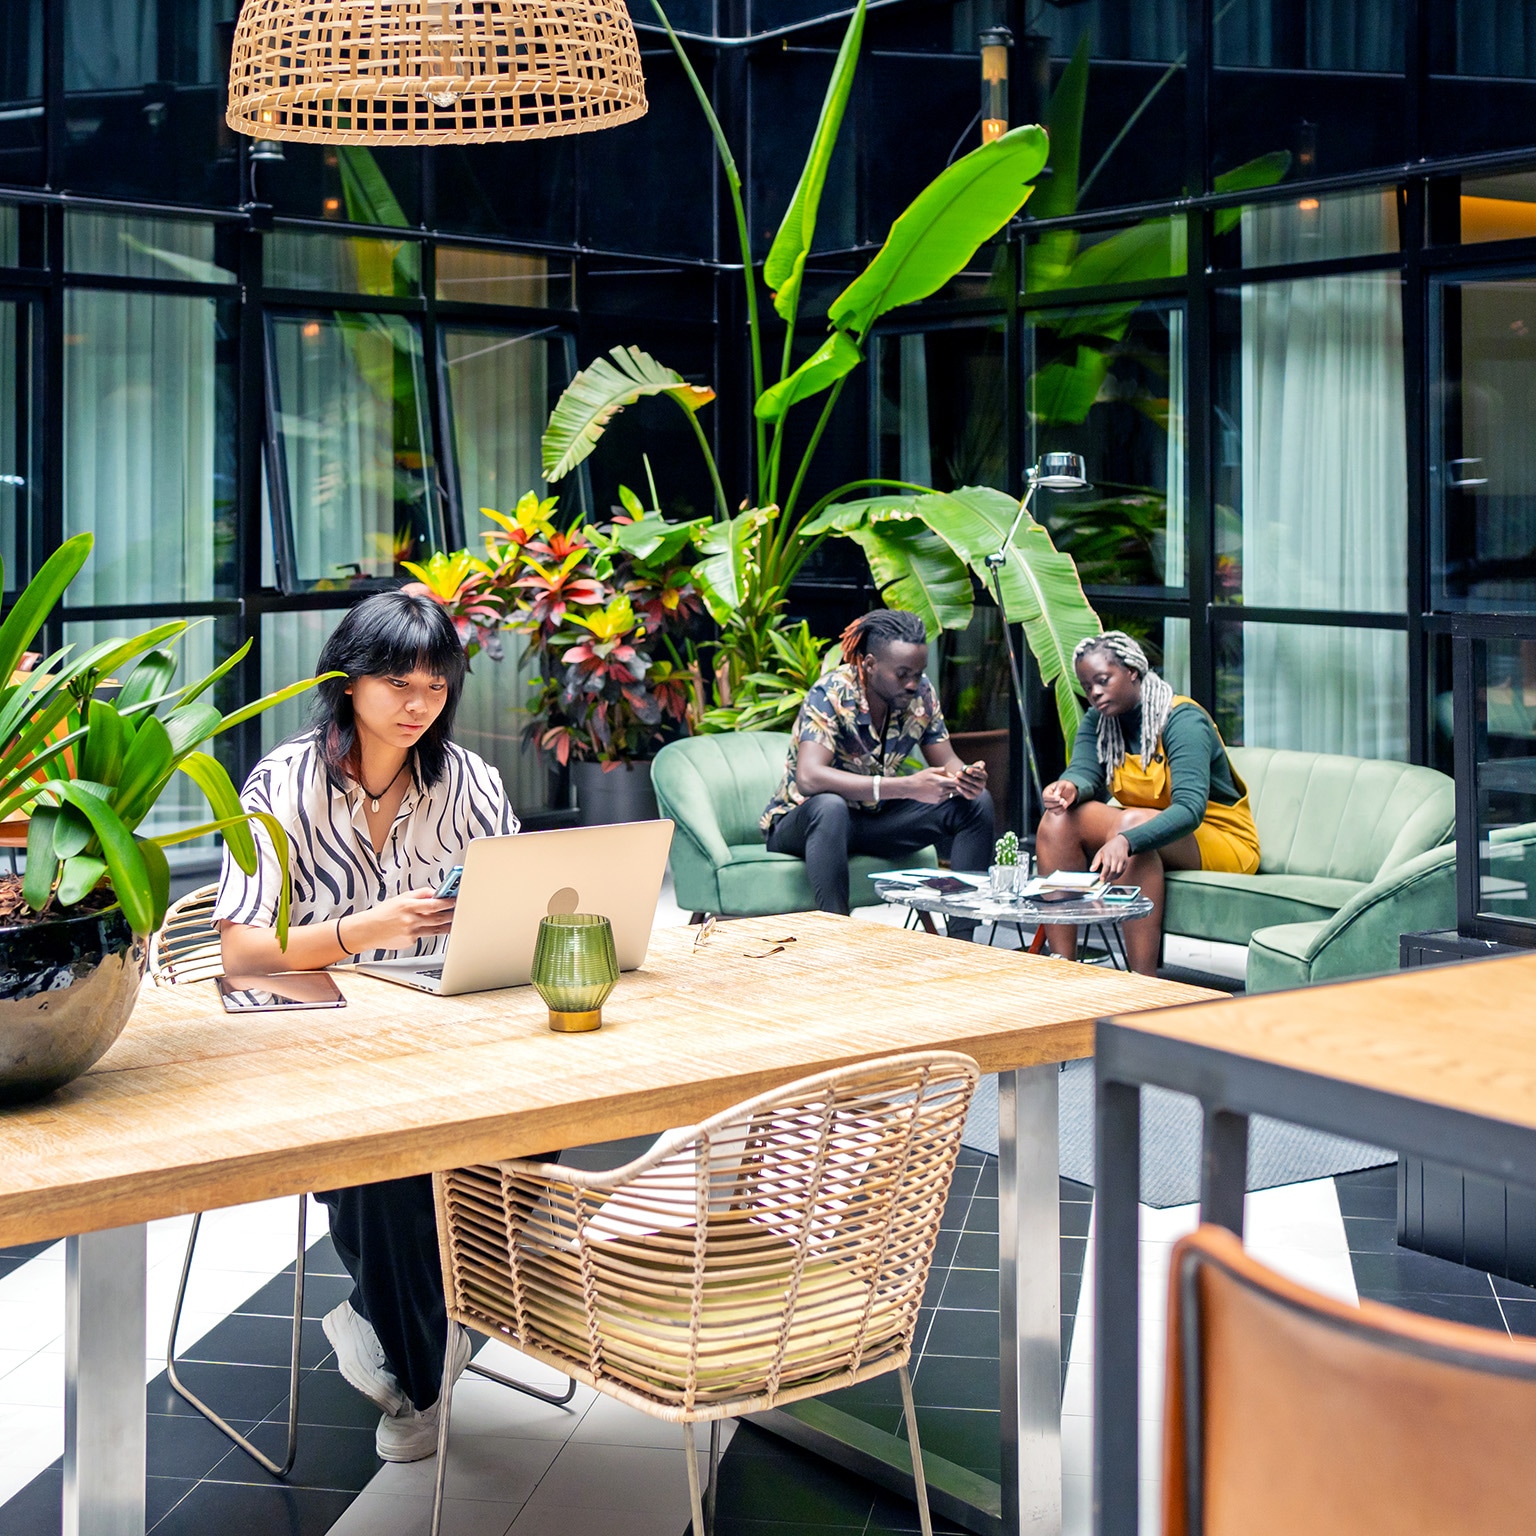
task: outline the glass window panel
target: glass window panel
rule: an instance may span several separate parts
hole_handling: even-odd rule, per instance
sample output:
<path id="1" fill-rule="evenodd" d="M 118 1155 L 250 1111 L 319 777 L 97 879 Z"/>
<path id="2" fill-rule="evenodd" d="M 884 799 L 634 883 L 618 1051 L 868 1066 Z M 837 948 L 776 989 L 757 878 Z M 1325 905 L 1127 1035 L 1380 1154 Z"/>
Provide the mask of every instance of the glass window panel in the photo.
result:
<path id="1" fill-rule="evenodd" d="M 1459 234 L 1460 243 L 1476 243 L 1536 237 L 1536 172 L 1523 172 L 1514 175 L 1461 178 L 1458 203 L 1459 230 L 1445 232 L 1448 238 Z"/>
<path id="2" fill-rule="evenodd" d="M 69 211 L 65 215 L 65 267 L 72 272 L 230 284 L 236 280 L 233 271 L 215 255 L 215 225 L 203 221 Z"/>
<path id="3" fill-rule="evenodd" d="M 1475 695 L 1473 772 L 1475 777 L 1479 873 L 1479 915 L 1536 923 L 1536 641 L 1509 638 L 1472 641 Z"/>
<path id="4" fill-rule="evenodd" d="M 1220 296 L 1218 308 L 1216 543 L 1218 600 L 1252 606 L 1381 612 L 1402 611 L 1406 602 L 1407 460 L 1400 278 L 1395 272 L 1345 275 L 1252 285 Z"/>
<path id="5" fill-rule="evenodd" d="M 413 241 L 280 230 L 267 235 L 264 244 L 264 281 L 267 288 L 361 294 L 378 297 L 410 297 L 420 293 L 420 245 Z"/>
<path id="6" fill-rule="evenodd" d="M 261 621 L 261 694 L 267 694 L 314 675 L 321 648 L 347 610 L 325 609 L 263 614 Z M 259 716 L 263 754 L 308 728 L 313 698 L 312 691 L 280 704 Z"/>
<path id="7" fill-rule="evenodd" d="M 1284 173 L 1289 180 L 1397 164 L 1404 159 L 1404 52 L 1406 0 L 1233 0 L 1215 6 L 1211 104 L 1214 172 L 1220 189 L 1223 174 L 1260 177 L 1253 184 L 1262 185 L 1276 178 L 1261 173 L 1264 156 L 1289 156 Z"/>
<path id="8" fill-rule="evenodd" d="M 63 518 L 65 536 L 91 531 L 95 550 L 69 593 L 72 604 L 198 601 L 232 591 L 234 538 L 232 303 L 175 295 L 69 289 L 65 293 Z"/>
<path id="9" fill-rule="evenodd" d="M 1182 588 L 1186 580 L 1185 316 L 1183 307 L 1155 301 L 1029 311 L 1028 318 L 1026 401 L 1030 463 L 1046 452 L 1071 451 L 1084 457 L 1091 486 L 1080 493 L 1038 492 L 1030 510 L 1049 528 L 1058 546 L 1072 554 L 1085 583 Z"/>
<path id="10" fill-rule="evenodd" d="M 436 250 L 436 293 L 439 300 L 458 302 L 545 308 L 568 308 L 572 306 L 572 277 L 570 263 L 551 262 L 548 258 L 492 249 L 441 245 Z"/>
<path id="11" fill-rule="evenodd" d="M 282 463 L 288 520 L 278 520 L 276 552 L 279 576 L 286 590 L 327 589 L 398 574 L 399 562 L 441 547 L 441 527 L 431 488 L 430 438 L 426 428 L 424 361 L 418 327 L 400 316 L 352 313 L 267 316 L 267 326 L 276 387 L 275 443 Z"/>
<path id="12" fill-rule="evenodd" d="M 1396 187 L 1356 192 L 1303 196 L 1219 212 L 1217 216 L 1216 264 L 1223 267 L 1276 265 L 1399 252 L 1401 245 L 1399 199 Z"/>
<path id="13" fill-rule="evenodd" d="M 62 0 L 53 8 L 62 18 L 67 127 L 63 140 L 65 186 L 84 191 L 197 204 L 226 204 L 239 200 L 235 138 L 223 120 L 225 87 L 237 0 Z"/>
<path id="14" fill-rule="evenodd" d="M 19 211 L 14 205 L 0 204 L 0 266 L 15 266 L 19 264 Z"/>
<path id="15" fill-rule="evenodd" d="M 541 436 L 550 406 L 551 377 L 564 379 L 564 341 L 552 342 L 545 333 L 514 333 L 485 329 L 443 327 L 439 333 L 459 496 L 467 535 L 473 545 L 486 526 L 477 509 L 510 510 L 527 490 L 548 493 L 541 471 Z"/>
<path id="16" fill-rule="evenodd" d="M 0 8 L 0 183 L 15 185 L 38 184 L 44 180 L 43 132 L 44 122 L 43 89 L 43 0 L 14 0 Z"/>
<path id="17" fill-rule="evenodd" d="M 1430 0 L 1429 51 L 1430 75 L 1424 120 L 1428 153 L 1439 155 L 1523 147 L 1531 144 L 1529 125 L 1536 110 L 1536 12 L 1526 0 Z"/>
<path id="18" fill-rule="evenodd" d="M 0 557 L 4 563 L 4 587 L 13 591 L 24 585 L 26 574 L 18 557 L 24 550 L 30 510 L 36 501 L 38 455 L 31 401 L 33 309 L 28 304 L 0 303 Z"/>
<path id="19" fill-rule="evenodd" d="M 1536 602 L 1536 447 L 1529 427 L 1536 409 L 1536 280 L 1445 283 L 1438 287 L 1440 369 L 1438 417 L 1431 452 L 1434 573 L 1437 601 L 1453 607 L 1529 611 Z"/>
<path id="20" fill-rule="evenodd" d="M 987 485 L 1006 490 L 1007 474 L 1004 337 L 1001 327 L 960 328 L 879 338 L 877 354 L 878 377 L 877 420 L 880 475 L 945 491 L 967 485 Z"/>
<path id="21" fill-rule="evenodd" d="M 1408 754 L 1407 695 L 1407 641 L 1404 632 L 1339 626 L 1245 623 L 1218 625 L 1216 635 L 1217 722 L 1227 743 L 1406 761 Z"/>

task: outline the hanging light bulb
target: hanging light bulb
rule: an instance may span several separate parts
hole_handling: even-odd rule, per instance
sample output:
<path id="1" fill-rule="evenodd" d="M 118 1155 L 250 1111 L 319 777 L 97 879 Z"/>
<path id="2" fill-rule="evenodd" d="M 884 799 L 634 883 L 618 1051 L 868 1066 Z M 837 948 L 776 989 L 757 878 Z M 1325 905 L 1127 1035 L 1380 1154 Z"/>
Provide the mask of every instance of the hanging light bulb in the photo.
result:
<path id="1" fill-rule="evenodd" d="M 1006 28 L 984 29 L 979 36 L 982 71 L 981 137 L 983 144 L 993 142 L 1009 130 L 1009 52 L 1013 42 L 1012 33 Z"/>
<path id="2" fill-rule="evenodd" d="M 237 23 L 230 68 L 228 123 L 251 137 L 341 144 L 408 145 L 505 141 L 585 133 L 635 120 L 648 110 L 638 44 L 624 0 L 244 0 Z"/>

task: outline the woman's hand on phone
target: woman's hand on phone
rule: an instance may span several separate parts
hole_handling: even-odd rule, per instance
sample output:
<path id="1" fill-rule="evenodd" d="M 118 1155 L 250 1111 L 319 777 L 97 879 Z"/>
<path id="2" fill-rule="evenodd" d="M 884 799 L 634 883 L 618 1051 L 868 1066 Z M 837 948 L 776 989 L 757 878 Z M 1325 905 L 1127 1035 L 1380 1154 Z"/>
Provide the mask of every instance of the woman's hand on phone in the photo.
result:
<path id="1" fill-rule="evenodd" d="M 424 938 L 433 938 L 447 933 L 452 921 L 456 899 L 440 899 L 431 890 L 417 890 L 404 893 L 342 920 L 342 940 L 349 952 L 355 954 L 377 949 L 396 950 L 407 948 Z"/>

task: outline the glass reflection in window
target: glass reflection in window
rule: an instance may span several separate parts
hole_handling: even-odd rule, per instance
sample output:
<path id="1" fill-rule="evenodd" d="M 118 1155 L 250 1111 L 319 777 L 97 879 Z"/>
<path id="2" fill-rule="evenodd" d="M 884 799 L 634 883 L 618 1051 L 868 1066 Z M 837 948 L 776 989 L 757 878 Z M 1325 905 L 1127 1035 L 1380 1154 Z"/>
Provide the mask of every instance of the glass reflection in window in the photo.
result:
<path id="1" fill-rule="evenodd" d="M 1510 638 L 1472 641 L 1474 677 L 1474 764 L 1479 862 L 1479 915 L 1536 923 L 1536 640 Z"/>
<path id="2" fill-rule="evenodd" d="M 431 490 L 424 365 L 420 336 L 413 322 L 394 315 L 334 312 L 308 315 L 269 314 L 267 323 L 275 402 L 273 444 L 278 460 L 279 510 L 274 519 L 277 573 L 284 591 L 329 589 L 397 574 L 401 560 L 420 558 L 441 544 L 441 529 Z"/>

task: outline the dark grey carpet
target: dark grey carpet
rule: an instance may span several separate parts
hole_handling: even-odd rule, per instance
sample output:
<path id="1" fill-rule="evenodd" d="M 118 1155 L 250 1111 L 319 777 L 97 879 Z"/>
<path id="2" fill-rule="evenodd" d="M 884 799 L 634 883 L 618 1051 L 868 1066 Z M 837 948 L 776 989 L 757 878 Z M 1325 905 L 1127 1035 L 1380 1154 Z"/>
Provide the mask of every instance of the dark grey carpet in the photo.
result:
<path id="1" fill-rule="evenodd" d="M 1191 1097 L 1151 1087 L 1142 1093 L 1142 1202 L 1157 1209 L 1198 1201 L 1201 1120 L 1198 1102 Z M 1264 1189 L 1382 1165 L 1395 1160 L 1395 1152 L 1258 1116 L 1250 1124 L 1248 1189 Z M 1066 1063 L 1061 1072 L 1059 1145 L 1061 1177 L 1091 1185 L 1095 1182 L 1093 1135 L 1093 1063 L 1089 1060 Z M 994 1154 L 998 1151 L 997 1079 L 990 1075 L 983 1078 L 963 1138 L 968 1147 Z"/>

